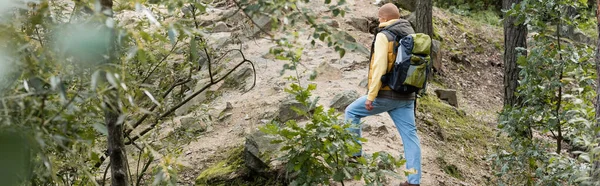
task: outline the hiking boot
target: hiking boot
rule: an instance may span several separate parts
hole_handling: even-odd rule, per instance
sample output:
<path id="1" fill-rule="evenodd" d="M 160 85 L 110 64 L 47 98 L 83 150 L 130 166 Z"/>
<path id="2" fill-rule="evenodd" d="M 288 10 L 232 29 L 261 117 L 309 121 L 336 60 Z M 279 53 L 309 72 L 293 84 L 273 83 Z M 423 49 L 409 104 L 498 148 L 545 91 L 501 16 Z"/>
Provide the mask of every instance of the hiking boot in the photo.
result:
<path id="1" fill-rule="evenodd" d="M 400 184 L 400 186 L 420 186 L 420 184 L 410 184 L 407 182 Z"/>

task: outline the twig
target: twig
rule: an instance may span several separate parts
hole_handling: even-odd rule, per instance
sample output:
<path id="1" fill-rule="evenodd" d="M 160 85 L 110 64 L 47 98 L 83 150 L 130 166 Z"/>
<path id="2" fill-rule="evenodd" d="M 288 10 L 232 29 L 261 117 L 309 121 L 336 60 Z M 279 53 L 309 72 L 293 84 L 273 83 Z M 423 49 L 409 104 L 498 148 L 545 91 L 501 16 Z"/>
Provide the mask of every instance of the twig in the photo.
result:
<path id="1" fill-rule="evenodd" d="M 46 122 L 51 122 L 53 120 L 67 108 L 74 100 L 77 96 L 73 96 L 61 109 L 61 110 L 54 115 L 54 116 L 42 123 L 42 126 L 46 124 L 48 123 Z"/>
<path id="2" fill-rule="evenodd" d="M 105 184 L 108 170 L 109 169 L 111 165 L 111 161 L 110 160 L 104 172 L 104 174 L 102 182 L 102 186 L 106 185 Z"/>
<path id="3" fill-rule="evenodd" d="M 141 84 L 144 84 L 160 65 L 173 53 L 179 41 L 180 40 L 176 40 L 174 45 L 173 45 L 171 49 L 167 55 L 166 55 L 161 59 L 157 65 L 156 65 L 150 70 L 148 71 L 146 76 L 141 82 Z"/>
<path id="4" fill-rule="evenodd" d="M 41 120 L 41 121 L 42 127 L 45 122 L 43 115 L 45 107 L 46 100 L 47 96 L 45 95 L 42 96 L 42 101 L 40 109 L 39 117 Z"/>
<path id="5" fill-rule="evenodd" d="M 38 27 L 34 25 L 37 36 L 39 40 L 38 40 L 42 48 L 44 47 L 44 45 L 40 34 L 39 31 Z"/>
<path id="6" fill-rule="evenodd" d="M 244 11 L 242 7 L 236 0 L 232 0 L 234 3 L 238 8 L 238 9 L 242 9 L 242 12 L 252 23 L 254 25 L 262 32 L 266 34 L 272 38 L 274 37 L 273 35 L 263 29 L 260 25 L 255 22 L 253 18 Z"/>
<path id="7" fill-rule="evenodd" d="M 144 166 L 142 170 L 142 171 L 138 177 L 137 181 L 136 182 L 136 186 L 139 186 L 143 177 L 143 176 L 149 167 L 153 159 L 151 155 L 148 160 Z"/>
<path id="8" fill-rule="evenodd" d="M 140 151 L 139 155 L 138 156 L 137 163 L 136 168 L 137 166 L 136 171 L 136 175 L 138 176 L 138 180 L 139 180 L 139 176 L 140 172 L 139 173 L 140 164 L 141 156 L 143 152 L 144 151 Z M 140 184 L 136 184 L 136 186 L 138 185 Z"/>
<path id="9" fill-rule="evenodd" d="M 199 25 L 196 19 L 196 8 L 193 4 L 191 5 L 192 11 L 192 15 L 194 22 L 196 30 L 197 29 L 199 29 Z"/>
<path id="10" fill-rule="evenodd" d="M 214 83 L 212 72 L 211 64 L 212 62 L 211 58 L 209 54 L 206 46 L 202 48 L 204 48 L 204 51 L 207 57 L 208 69 L 210 78 L 210 82 L 213 83 Z M 201 67 L 200 65 L 198 69 L 202 68 Z"/>
<path id="11" fill-rule="evenodd" d="M 75 2 L 75 6 L 74 4 L 73 9 L 69 18 L 68 24 L 69 23 L 71 23 L 73 18 L 76 13 L 77 8 L 79 4 L 79 2 L 78 4 L 76 0 Z"/>
<path id="12" fill-rule="evenodd" d="M 128 183 L 132 183 L 133 179 L 131 171 L 129 164 L 130 163 L 125 163 L 127 167 L 127 170 L 129 174 L 128 181 Z M 126 157 L 126 152 L 124 149 L 123 153 Z"/>
<path id="13" fill-rule="evenodd" d="M 136 123 L 133 124 L 131 129 L 129 129 L 125 132 L 125 136 L 129 136 L 130 133 L 136 128 L 144 121 L 148 118 L 150 114 L 146 113 L 148 114 L 144 114 Z M 190 81 L 191 81 L 191 79 L 187 79 L 187 80 L 179 82 L 171 86 L 162 96 L 163 99 L 165 99 L 171 91 L 178 86 L 182 85 Z M 153 105 L 149 110 L 150 112 L 154 111 L 157 107 L 157 105 Z"/>

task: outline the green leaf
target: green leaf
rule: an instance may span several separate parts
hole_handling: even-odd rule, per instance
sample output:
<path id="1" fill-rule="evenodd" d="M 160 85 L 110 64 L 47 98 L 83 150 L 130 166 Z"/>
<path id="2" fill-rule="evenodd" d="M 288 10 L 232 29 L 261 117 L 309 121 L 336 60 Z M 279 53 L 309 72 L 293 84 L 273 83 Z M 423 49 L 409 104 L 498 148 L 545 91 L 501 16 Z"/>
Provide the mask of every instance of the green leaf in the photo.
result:
<path id="1" fill-rule="evenodd" d="M 343 181 L 345 177 L 344 172 L 341 170 L 336 170 L 335 174 L 333 176 L 333 180 L 336 181 Z"/>
<path id="2" fill-rule="evenodd" d="M 151 39 L 150 35 L 146 32 L 142 31 L 139 32 L 139 33 L 142 39 L 146 41 L 150 41 Z"/>
<path id="3" fill-rule="evenodd" d="M 106 77 L 108 81 L 110 84 L 111 85 L 114 87 L 118 87 L 118 84 L 115 76 L 113 75 L 115 74 L 110 73 L 106 73 Z"/>
<path id="4" fill-rule="evenodd" d="M 177 32 L 173 26 L 174 25 L 170 25 L 169 29 L 168 30 L 168 34 L 171 44 L 171 45 L 175 45 L 177 34 Z"/>
<path id="5" fill-rule="evenodd" d="M 145 90 L 143 90 L 144 94 L 150 98 L 152 102 L 158 106 L 162 105 L 154 98 L 154 97 L 149 91 Z"/>
<path id="6" fill-rule="evenodd" d="M 345 55 L 346 51 L 345 50 L 340 48 L 339 50 L 340 58 L 343 58 Z"/>
<path id="7" fill-rule="evenodd" d="M 333 9 L 332 11 L 333 15 L 337 17 L 340 13 L 340 10 L 338 9 Z"/>
<path id="8" fill-rule="evenodd" d="M 330 4 L 331 2 L 331 0 L 325 0 L 325 4 Z"/>
<path id="9" fill-rule="evenodd" d="M 197 42 L 195 38 L 196 37 L 191 37 L 190 40 L 190 59 L 192 63 L 196 63 L 198 60 L 198 53 Z"/>
<path id="10" fill-rule="evenodd" d="M 93 126 L 96 131 L 106 136 L 108 134 L 106 126 L 103 124 L 97 123 L 96 122 Z"/>
<path id="11" fill-rule="evenodd" d="M 278 134 L 279 130 L 279 126 L 277 124 L 273 123 L 269 123 L 264 126 L 265 127 L 260 127 L 259 130 L 264 133 L 273 135 Z"/>

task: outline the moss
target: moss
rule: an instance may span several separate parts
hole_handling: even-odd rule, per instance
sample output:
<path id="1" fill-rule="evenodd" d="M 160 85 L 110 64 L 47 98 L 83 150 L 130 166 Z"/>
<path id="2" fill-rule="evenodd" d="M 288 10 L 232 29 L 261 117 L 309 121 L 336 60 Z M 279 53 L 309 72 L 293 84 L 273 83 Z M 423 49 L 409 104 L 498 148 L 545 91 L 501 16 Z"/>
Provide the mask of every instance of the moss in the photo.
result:
<path id="1" fill-rule="evenodd" d="M 495 135 L 491 128 L 484 123 L 468 115 L 463 111 L 457 109 L 443 102 L 433 95 L 429 95 L 419 98 L 417 108 L 420 112 L 429 113 L 433 116 L 433 122 L 437 123 L 443 129 L 446 139 L 453 144 L 464 148 L 467 158 L 475 158 L 473 157 L 468 157 L 474 154 L 485 154 L 489 146 L 490 138 L 495 136 Z"/>
<path id="2" fill-rule="evenodd" d="M 448 88 L 447 87 L 441 83 L 438 77 L 433 77 L 435 78 L 431 78 L 428 82 L 429 86 L 428 84 L 428 89 L 434 87 L 438 87 L 444 89 Z M 430 86 L 431 85 L 433 86 Z"/>
<path id="3" fill-rule="evenodd" d="M 502 51 L 504 50 L 504 48 L 503 44 L 498 41 L 495 41 L 493 42 L 496 49 Z"/>
<path id="4" fill-rule="evenodd" d="M 483 54 L 485 51 L 485 50 L 481 45 L 477 45 L 474 50 L 475 52 L 479 54 Z"/>
<path id="5" fill-rule="evenodd" d="M 229 156 L 225 159 L 216 163 L 212 166 L 203 171 L 196 179 L 196 185 L 215 185 L 224 184 L 225 181 L 230 180 L 236 177 L 236 174 L 243 172 L 245 167 L 244 162 L 242 157 L 243 153 L 243 146 L 240 146 L 233 149 L 226 153 Z"/>
<path id="6" fill-rule="evenodd" d="M 450 164 L 446 162 L 443 158 L 444 157 L 437 157 L 436 159 L 441 166 L 444 172 L 449 175 L 458 179 L 464 180 L 464 178 L 462 175 L 462 174 L 456 165 Z"/>
<path id="7" fill-rule="evenodd" d="M 283 185 L 277 180 L 276 176 L 268 176 L 262 177 L 249 175 L 249 171 L 246 167 L 243 158 L 244 146 L 238 146 L 226 152 L 227 158 L 216 163 L 212 166 L 204 170 L 197 178 L 195 183 L 199 186 L 227 186 L 231 185 L 242 186 L 257 186 L 270 185 L 274 186 Z"/>

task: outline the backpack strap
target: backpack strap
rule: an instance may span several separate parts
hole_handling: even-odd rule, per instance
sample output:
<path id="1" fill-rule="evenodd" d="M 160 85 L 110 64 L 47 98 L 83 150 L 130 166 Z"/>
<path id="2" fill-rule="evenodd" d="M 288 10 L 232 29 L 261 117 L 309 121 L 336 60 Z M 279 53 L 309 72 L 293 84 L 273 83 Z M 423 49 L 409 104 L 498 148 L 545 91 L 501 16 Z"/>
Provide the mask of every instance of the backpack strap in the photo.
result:
<path id="1" fill-rule="evenodd" d="M 413 109 L 414 115 L 415 119 L 416 117 L 417 104 L 418 96 L 419 98 L 418 94 L 415 93 L 414 109 L 414 111 Z M 416 122 L 415 123 L 416 125 Z"/>

